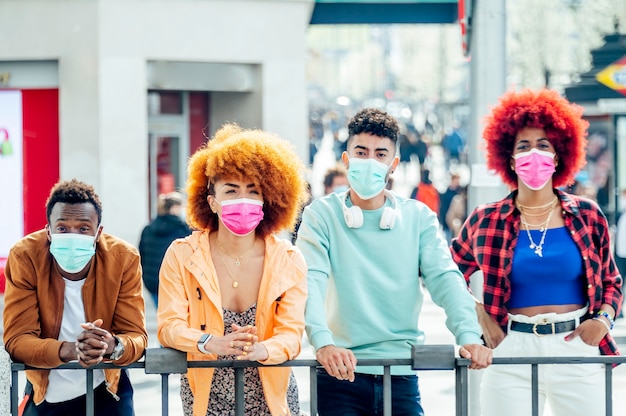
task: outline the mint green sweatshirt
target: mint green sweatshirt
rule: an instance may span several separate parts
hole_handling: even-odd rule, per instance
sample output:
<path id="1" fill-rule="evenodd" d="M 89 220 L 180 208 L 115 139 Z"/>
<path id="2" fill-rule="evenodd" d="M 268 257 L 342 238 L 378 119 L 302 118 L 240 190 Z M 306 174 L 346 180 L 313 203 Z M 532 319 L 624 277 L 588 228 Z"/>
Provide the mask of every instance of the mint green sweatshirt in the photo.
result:
<path id="1" fill-rule="evenodd" d="M 376 358 L 410 358 L 412 344 L 424 344 L 425 334 L 419 327 L 419 315 L 424 300 L 419 278 L 420 269 L 426 287 L 435 303 L 444 308 L 447 317 L 446 326 L 454 335 L 458 345 L 481 344 L 481 329 L 477 321 L 474 300 L 468 290 L 464 279 L 453 261 L 447 244 L 438 232 L 437 215 L 421 202 L 394 195 L 396 202 L 394 227 L 390 230 L 380 229 L 379 222 L 383 209 L 363 211 L 364 223 L 361 228 L 348 228 L 343 218 L 342 199 L 346 200 L 347 207 L 352 205 L 344 192 L 340 194 L 334 193 L 316 200 L 304 209 L 296 244 L 303 254 L 307 263 L 309 292 L 305 312 L 306 329 L 309 340 L 315 349 L 332 344 L 352 350 L 357 359 Z M 411 369 L 392 367 L 392 374 L 412 374 Z M 382 368 L 357 368 L 360 372 L 382 374 Z M 394 206 L 388 198 L 384 206 Z"/>

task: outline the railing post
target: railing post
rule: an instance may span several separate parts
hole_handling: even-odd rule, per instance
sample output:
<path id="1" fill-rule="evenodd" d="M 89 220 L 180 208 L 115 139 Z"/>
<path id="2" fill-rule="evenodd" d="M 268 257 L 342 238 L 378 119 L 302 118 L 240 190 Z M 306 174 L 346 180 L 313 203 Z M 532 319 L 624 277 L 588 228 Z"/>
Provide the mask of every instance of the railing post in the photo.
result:
<path id="1" fill-rule="evenodd" d="M 469 381 L 468 366 L 463 364 L 457 364 L 456 369 L 455 385 L 456 401 L 456 416 L 468 416 L 469 408 L 468 398 L 469 398 L 468 390 L 469 386 Z"/>
<path id="2" fill-rule="evenodd" d="M 244 386 L 244 374 L 245 366 L 236 366 L 237 362 L 234 366 L 234 376 L 235 398 L 235 416 L 244 416 L 245 407 Z"/>
<path id="3" fill-rule="evenodd" d="M 392 401 L 391 378 L 391 366 L 384 366 L 383 385 L 383 392 L 384 412 L 384 416 L 392 416 Z"/>
<path id="4" fill-rule="evenodd" d="M 86 416 L 93 416 L 95 411 L 94 400 L 93 377 L 93 369 L 89 368 L 86 371 Z"/>
<path id="5" fill-rule="evenodd" d="M 531 389 L 532 411 L 532 416 L 539 416 L 538 393 L 538 364 L 531 364 Z"/>
<path id="6" fill-rule="evenodd" d="M 11 410 L 11 381 L 12 383 L 11 375 L 11 362 L 9 354 L 5 350 L 3 346 L 0 349 L 0 414 L 8 414 Z"/>
<path id="7" fill-rule="evenodd" d="M 317 387 L 317 366 L 312 366 L 309 373 L 310 375 L 310 415 L 317 415 L 317 394 L 318 396 Z"/>
<path id="8" fill-rule="evenodd" d="M 612 389 L 613 383 L 612 378 L 613 372 L 613 368 L 612 364 L 605 364 L 605 402 L 606 402 L 605 406 L 606 416 L 612 416 Z"/>
<path id="9" fill-rule="evenodd" d="M 168 384 L 169 374 L 161 374 L 161 400 L 162 412 L 162 416 L 169 416 L 169 382 Z"/>

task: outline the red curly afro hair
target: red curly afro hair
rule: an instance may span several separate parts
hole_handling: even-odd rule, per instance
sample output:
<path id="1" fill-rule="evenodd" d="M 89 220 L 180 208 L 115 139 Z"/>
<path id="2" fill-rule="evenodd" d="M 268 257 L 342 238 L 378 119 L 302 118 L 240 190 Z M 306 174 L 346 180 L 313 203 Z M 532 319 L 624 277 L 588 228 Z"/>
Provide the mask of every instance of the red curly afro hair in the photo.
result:
<path id="1" fill-rule="evenodd" d="M 214 183 L 223 178 L 242 180 L 250 180 L 260 187 L 264 202 L 264 218 L 255 231 L 261 237 L 286 229 L 293 230 L 299 211 L 308 198 L 304 176 L 305 170 L 304 164 L 294 151 L 290 143 L 273 134 L 259 130 L 245 130 L 234 124 L 226 124 L 216 132 L 214 137 L 191 156 L 188 167 L 187 191 L 188 201 L 186 210 L 188 223 L 194 228 L 209 231 L 218 229 L 218 217 L 210 209 L 207 200 L 209 194 L 214 195 Z"/>
<path id="2" fill-rule="evenodd" d="M 553 176 L 553 186 L 558 187 L 572 183 L 576 174 L 585 164 L 587 130 L 589 123 L 582 118 L 583 108 L 566 100 L 553 90 L 544 89 L 539 91 L 524 90 L 519 92 L 514 91 L 505 93 L 487 117 L 483 135 L 485 142 L 487 167 L 497 172 L 505 183 L 513 189 L 518 188 L 518 176 L 511 168 L 511 158 L 513 153 L 515 139 L 518 132 L 525 127 L 540 128 L 544 130 L 549 141 L 555 148 L 559 163 Z"/>

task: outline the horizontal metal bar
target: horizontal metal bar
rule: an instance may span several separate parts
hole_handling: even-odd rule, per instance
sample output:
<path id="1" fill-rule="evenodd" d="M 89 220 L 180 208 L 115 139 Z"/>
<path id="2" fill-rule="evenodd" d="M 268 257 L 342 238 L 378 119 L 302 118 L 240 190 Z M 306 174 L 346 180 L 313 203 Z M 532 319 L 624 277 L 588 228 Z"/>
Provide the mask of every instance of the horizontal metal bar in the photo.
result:
<path id="1" fill-rule="evenodd" d="M 111 363 L 101 363 L 90 367 L 86 374 L 88 385 L 92 379 L 91 369 L 143 369 L 148 374 L 161 374 L 162 382 L 162 395 L 168 396 L 167 375 L 173 373 L 183 373 L 188 368 L 220 368 L 227 367 L 234 368 L 242 378 L 244 368 L 251 367 L 310 367 L 311 409 L 316 411 L 317 391 L 315 369 L 321 365 L 315 359 L 297 359 L 278 364 L 266 365 L 253 361 L 233 360 L 187 361 L 187 354 L 179 351 L 166 348 L 146 349 L 146 356 L 140 361 L 121 367 Z M 454 345 L 429 345 L 414 348 L 410 359 L 358 359 L 358 366 L 380 367 L 385 376 L 385 384 L 390 384 L 390 366 L 404 366 L 418 370 L 428 369 L 447 370 L 456 370 L 456 412 L 458 416 L 468 415 L 468 398 L 467 389 L 469 381 L 467 375 L 470 360 L 455 357 Z M 493 359 L 493 365 L 531 365 L 534 373 L 540 364 L 605 364 L 607 389 L 606 395 L 607 415 L 611 416 L 612 369 L 613 365 L 626 363 L 626 356 L 599 356 L 595 357 L 501 357 Z M 14 412 L 17 405 L 17 375 L 19 371 L 40 369 L 19 363 L 11 363 L 12 380 L 11 393 L 11 407 Z M 77 363 L 66 363 L 55 369 L 73 369 L 86 371 Z M 163 416 L 168 414 L 168 397 L 162 398 Z M 385 388 L 385 403 L 390 402 L 390 390 Z M 90 402 L 88 393 L 87 412 L 93 411 L 93 401 Z M 533 396 L 537 394 L 535 384 L 533 387 Z M 386 415 L 390 410 L 386 403 L 385 408 Z M 533 385 L 536 381 L 536 374 L 533 374 Z M 533 402 L 533 413 L 537 410 Z M 239 379 L 239 388 L 243 385 Z M 238 413 L 243 410 L 238 408 Z"/>
<path id="2" fill-rule="evenodd" d="M 552 364 L 621 364 L 626 363 L 626 356 L 597 356 L 595 357 L 504 357 L 494 358 L 492 363 L 496 365 L 502 364 L 511 365 Z M 185 361 L 187 368 L 218 368 L 229 367 L 233 368 L 250 367 L 311 367 L 322 366 L 314 359 L 295 359 L 279 364 L 266 365 L 255 361 L 235 360 L 203 361 Z M 414 363 L 414 359 L 409 358 L 405 359 L 358 359 L 358 366 L 407 366 L 411 367 Z M 112 363 L 102 363 L 89 367 L 93 369 L 118 369 L 122 368 L 135 369 L 146 368 L 146 362 L 143 360 L 121 367 Z M 11 363 L 11 371 L 36 370 L 40 368 L 25 365 L 21 363 Z M 72 369 L 85 370 L 76 362 L 63 364 L 54 369 Z M 456 357 L 454 362 L 456 367 L 469 366 L 470 360 Z M 418 366 L 417 370 L 426 369 Z M 433 365 L 438 366 L 439 360 Z M 173 373 L 180 373 L 178 369 Z M 445 361 L 446 357 L 440 359 Z"/>

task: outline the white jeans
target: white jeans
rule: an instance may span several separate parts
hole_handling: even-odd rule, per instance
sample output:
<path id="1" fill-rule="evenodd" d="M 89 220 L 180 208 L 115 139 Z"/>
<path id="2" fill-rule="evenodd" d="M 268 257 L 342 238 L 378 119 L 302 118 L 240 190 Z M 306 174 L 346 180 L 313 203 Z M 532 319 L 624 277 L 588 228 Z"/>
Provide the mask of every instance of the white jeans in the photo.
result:
<path id="1" fill-rule="evenodd" d="M 578 364 L 572 365 L 552 364 L 539 366 L 538 391 L 539 415 L 543 415 L 544 405 L 548 402 L 553 416 L 605 416 L 605 397 L 604 364 Z M 522 364 L 510 365 L 493 364 L 484 370 L 481 387 L 481 402 L 482 416 L 532 416 L 531 377 L 531 366 Z M 508 334 L 493 353 L 493 357 L 547 357 L 570 356 L 600 356 L 599 348 L 585 344 L 579 337 L 569 341 L 563 340 L 570 332 L 542 336 L 509 330 Z M 584 316 L 587 311 L 586 307 L 579 310 L 562 314 L 550 313 L 529 317 L 522 315 L 509 315 L 509 325 L 512 320 L 527 323 L 535 323 L 547 318 L 548 322 L 561 322 Z"/>

